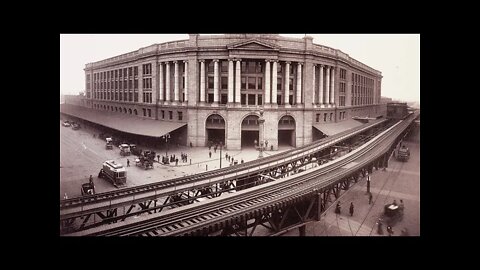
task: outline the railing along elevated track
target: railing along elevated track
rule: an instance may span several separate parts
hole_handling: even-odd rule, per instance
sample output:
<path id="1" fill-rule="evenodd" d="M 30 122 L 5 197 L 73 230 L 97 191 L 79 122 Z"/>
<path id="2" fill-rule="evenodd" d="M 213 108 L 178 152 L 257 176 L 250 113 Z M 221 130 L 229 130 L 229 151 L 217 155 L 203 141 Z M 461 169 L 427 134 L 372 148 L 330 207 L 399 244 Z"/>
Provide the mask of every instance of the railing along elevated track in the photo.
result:
<path id="1" fill-rule="evenodd" d="M 228 234 L 243 232 L 247 235 L 247 229 L 252 228 L 251 235 L 259 224 L 269 223 L 273 232 L 277 233 L 297 224 L 304 224 L 310 220 L 319 219 L 320 214 L 326 207 L 332 193 L 337 197 L 342 184 L 348 183 L 358 175 L 359 171 L 365 168 L 369 170 L 388 165 L 388 158 L 391 154 L 397 142 L 404 137 L 415 115 L 411 115 L 406 120 L 400 121 L 355 150 L 335 160 L 308 171 L 301 172 L 275 181 L 231 194 L 179 208 L 169 209 L 163 212 L 120 223 L 108 225 L 74 233 L 70 235 L 115 236 L 162 236 L 191 235 Z"/>
<path id="2" fill-rule="evenodd" d="M 113 222 L 146 212 L 150 213 L 160 211 L 167 206 L 173 205 L 178 194 L 187 193 L 189 198 L 192 191 L 198 194 L 191 194 L 195 198 L 208 196 L 213 197 L 219 196 L 222 192 L 241 189 L 238 183 L 246 179 L 250 179 L 265 175 L 277 178 L 279 174 L 286 175 L 311 162 L 320 160 L 323 154 L 322 150 L 327 149 L 353 137 L 386 124 L 387 119 L 381 119 L 320 140 L 308 145 L 264 158 L 225 168 L 189 176 L 138 186 L 87 196 L 64 200 L 60 201 L 60 213 L 61 231 L 81 230 L 107 223 Z M 76 219 L 82 219 L 81 224 L 74 229 L 72 225 Z M 157 200 L 165 198 L 165 203 L 157 205 Z M 188 204 L 194 201 L 186 199 Z M 237 185 L 232 184 L 236 181 Z"/>

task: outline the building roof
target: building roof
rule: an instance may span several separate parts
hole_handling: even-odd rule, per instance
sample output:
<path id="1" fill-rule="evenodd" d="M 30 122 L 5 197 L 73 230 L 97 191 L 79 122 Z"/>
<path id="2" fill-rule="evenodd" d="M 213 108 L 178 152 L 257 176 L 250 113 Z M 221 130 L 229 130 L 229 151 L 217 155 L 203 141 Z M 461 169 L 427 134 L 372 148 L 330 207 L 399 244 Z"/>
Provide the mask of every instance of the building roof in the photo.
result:
<path id="1" fill-rule="evenodd" d="M 364 124 L 360 122 L 352 119 L 347 119 L 349 120 L 342 121 L 337 123 L 315 124 L 313 126 L 320 131 L 328 136 L 331 136 L 344 131 L 347 130 L 363 125 Z"/>
<path id="2" fill-rule="evenodd" d="M 111 128 L 123 132 L 139 135 L 155 137 L 160 137 L 168 133 L 186 125 L 186 123 L 171 122 L 158 120 L 147 119 L 143 119 L 139 117 L 115 112 L 96 110 L 84 107 L 67 104 L 60 104 L 60 112 L 69 115 L 76 117 Z"/>

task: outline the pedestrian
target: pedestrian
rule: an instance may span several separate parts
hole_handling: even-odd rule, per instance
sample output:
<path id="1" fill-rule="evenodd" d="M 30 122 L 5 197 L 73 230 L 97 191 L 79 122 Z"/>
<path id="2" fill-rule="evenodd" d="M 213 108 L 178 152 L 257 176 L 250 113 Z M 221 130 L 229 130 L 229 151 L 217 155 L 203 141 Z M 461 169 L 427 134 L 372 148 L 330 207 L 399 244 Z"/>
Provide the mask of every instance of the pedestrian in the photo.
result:
<path id="1" fill-rule="evenodd" d="M 93 184 L 93 177 L 91 174 L 89 178 L 89 182 L 92 186 Z"/>
<path id="2" fill-rule="evenodd" d="M 68 199 L 67 192 L 66 194 L 65 192 L 64 197 L 65 200 Z"/>
<path id="3" fill-rule="evenodd" d="M 268 140 L 265 140 L 265 149 L 269 148 L 268 147 Z"/>
<path id="4" fill-rule="evenodd" d="M 158 162 L 160 163 L 160 155 L 157 155 Z"/>
<path id="5" fill-rule="evenodd" d="M 127 161 L 127 167 L 130 167 L 130 162 L 128 158 Z"/>
<path id="6" fill-rule="evenodd" d="M 383 235 L 383 225 L 382 220 L 380 217 L 377 221 L 377 234 L 382 235 Z"/>
<path id="7" fill-rule="evenodd" d="M 210 150 L 209 152 L 209 157 L 210 159 L 212 154 Z"/>
<path id="8" fill-rule="evenodd" d="M 395 199 L 392 204 L 395 206 L 397 206 L 398 205 Z"/>
<path id="9" fill-rule="evenodd" d="M 214 149 L 214 153 L 216 153 L 217 147 L 217 145 L 215 145 Z"/>
<path id="10" fill-rule="evenodd" d="M 335 212 L 336 214 L 340 214 L 341 213 L 341 209 L 340 202 L 337 202 L 337 204 L 335 208 Z"/>
<path id="11" fill-rule="evenodd" d="M 402 199 L 400 199 L 400 202 L 399 209 L 402 213 L 404 209 L 404 204 Z"/>
<path id="12" fill-rule="evenodd" d="M 178 165 L 178 163 L 179 159 L 177 157 L 175 161 L 176 165 L 177 167 Z"/>
<path id="13" fill-rule="evenodd" d="M 242 165 L 244 162 L 243 157 L 241 160 Z"/>
<path id="14" fill-rule="evenodd" d="M 368 175 L 367 178 L 367 192 L 370 193 L 370 175 Z"/>
<path id="15" fill-rule="evenodd" d="M 353 202 L 351 202 L 349 210 L 350 215 L 353 216 L 354 211 L 354 207 Z"/>
<path id="16" fill-rule="evenodd" d="M 393 228 L 391 226 L 387 226 L 387 231 L 390 237 L 391 236 L 394 234 Z"/>
<path id="17" fill-rule="evenodd" d="M 192 142 L 190 142 L 190 146 L 192 149 L 193 145 Z"/>
<path id="18" fill-rule="evenodd" d="M 373 197 L 371 192 L 369 192 L 369 206 L 371 204 L 372 200 Z"/>

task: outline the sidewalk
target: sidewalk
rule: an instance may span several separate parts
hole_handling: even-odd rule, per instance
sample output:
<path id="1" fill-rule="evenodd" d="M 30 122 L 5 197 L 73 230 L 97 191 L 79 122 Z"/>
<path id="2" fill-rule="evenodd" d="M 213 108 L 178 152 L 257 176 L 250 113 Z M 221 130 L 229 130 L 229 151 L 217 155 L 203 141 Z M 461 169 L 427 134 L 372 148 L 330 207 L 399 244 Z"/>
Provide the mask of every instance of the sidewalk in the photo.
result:
<path id="1" fill-rule="evenodd" d="M 405 207 L 403 219 L 399 221 L 393 226 L 394 236 L 401 236 L 401 230 L 406 228 L 410 236 L 420 236 L 420 147 L 418 142 L 406 142 L 411 152 L 411 159 L 407 162 L 399 162 L 392 157 L 389 162 L 389 167 L 385 172 L 381 169 L 374 171 L 371 175 L 371 192 L 373 196 L 371 205 L 368 204 L 368 197 L 366 183 L 366 177 L 360 180 L 338 199 L 341 203 L 341 214 L 334 214 L 336 202 L 332 202 L 328 209 L 322 216 L 320 221 L 311 223 L 306 226 L 306 236 L 388 236 L 385 223 L 383 226 L 383 235 L 378 235 L 376 222 L 383 213 L 385 205 L 391 203 L 395 200 L 399 203 L 401 198 L 403 200 Z M 292 230 L 282 236 L 299 236 L 299 230 Z M 354 214 L 350 217 L 349 210 L 350 201 L 354 203 Z"/>

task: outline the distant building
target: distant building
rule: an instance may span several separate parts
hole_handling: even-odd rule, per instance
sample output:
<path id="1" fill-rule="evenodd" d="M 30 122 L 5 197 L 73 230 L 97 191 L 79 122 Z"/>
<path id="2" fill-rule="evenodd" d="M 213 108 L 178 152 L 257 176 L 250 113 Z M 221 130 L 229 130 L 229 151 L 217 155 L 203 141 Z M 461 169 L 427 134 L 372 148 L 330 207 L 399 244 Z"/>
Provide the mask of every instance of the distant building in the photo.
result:
<path id="1" fill-rule="evenodd" d="M 159 130 L 166 132 L 172 131 L 162 127 L 163 123 L 174 122 L 182 126 L 177 137 L 182 137 L 181 145 L 206 146 L 209 141 L 222 143 L 230 149 L 240 149 L 244 146 L 252 146 L 259 137 L 260 108 L 265 119 L 264 132 L 269 148 L 277 149 L 279 144 L 302 146 L 322 137 L 322 125 L 342 122 L 356 116 L 375 116 L 385 113 L 381 107 L 381 72 L 374 69 L 356 60 L 339 50 L 313 43 L 312 37 L 296 38 L 282 37 L 276 34 L 234 34 L 207 36 L 191 34 L 188 39 L 152 45 L 135 51 L 85 65 L 86 89 L 85 106 L 95 110 L 107 111 L 114 114 L 128 114 L 139 118 L 157 120 Z"/>

